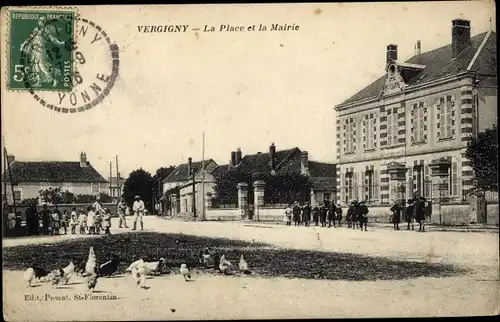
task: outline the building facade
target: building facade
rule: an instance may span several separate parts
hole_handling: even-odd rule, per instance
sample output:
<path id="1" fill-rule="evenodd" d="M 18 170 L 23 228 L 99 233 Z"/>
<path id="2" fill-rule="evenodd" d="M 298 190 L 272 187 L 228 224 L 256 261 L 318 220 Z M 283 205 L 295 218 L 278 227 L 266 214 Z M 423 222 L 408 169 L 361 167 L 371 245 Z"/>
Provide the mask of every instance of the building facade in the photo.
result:
<path id="1" fill-rule="evenodd" d="M 387 46 L 385 75 L 336 107 L 337 202 L 345 203 L 353 199 L 366 200 L 373 204 L 389 204 L 398 199 L 406 199 L 416 191 L 431 199 L 436 185 L 432 184 L 432 161 L 445 160 L 449 165 L 445 181 L 440 185 L 441 195 L 451 202 L 463 202 L 472 186 L 473 172 L 469 161 L 464 157 L 468 139 L 497 122 L 496 32 L 490 31 L 471 37 L 470 21 L 459 19 L 452 21 L 452 35 L 451 44 L 425 53 L 420 53 L 420 42 L 417 42 L 415 56 L 405 62 L 398 60 L 397 45 Z"/>
<path id="2" fill-rule="evenodd" d="M 68 191 L 76 195 L 105 193 L 109 193 L 109 182 L 88 162 L 86 153 L 82 152 L 80 158 L 80 162 L 62 161 L 17 161 L 14 156 L 8 156 L 8 171 L 3 175 L 4 182 L 7 186 L 6 193 L 8 202 L 12 203 L 13 201 L 20 202 L 25 199 L 38 198 L 40 190 L 60 187 L 62 191 Z M 12 189 L 15 193 L 13 198 Z"/>

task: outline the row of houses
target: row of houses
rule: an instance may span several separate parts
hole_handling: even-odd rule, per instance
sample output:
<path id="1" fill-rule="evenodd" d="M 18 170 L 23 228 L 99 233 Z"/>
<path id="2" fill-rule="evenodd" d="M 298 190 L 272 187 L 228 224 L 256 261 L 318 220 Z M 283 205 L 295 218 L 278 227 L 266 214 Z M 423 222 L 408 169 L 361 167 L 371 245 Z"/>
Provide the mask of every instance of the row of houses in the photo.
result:
<path id="1" fill-rule="evenodd" d="M 215 176 L 231 169 L 238 169 L 251 174 L 264 173 L 275 174 L 286 173 L 301 174 L 309 177 L 312 185 L 310 198 L 312 203 L 326 199 L 335 200 L 336 196 L 336 168 L 334 163 L 325 163 L 309 160 L 308 152 L 297 147 L 282 150 L 278 150 L 273 142 L 269 147 L 269 152 L 243 155 L 241 148 L 232 152 L 228 164 L 219 165 L 212 159 L 193 162 L 190 157 L 187 163 L 177 166 L 173 172 L 163 180 L 164 203 L 170 203 L 169 191 L 178 187 L 179 194 L 173 197 L 177 200 L 172 203 L 176 206 L 176 212 L 190 213 L 193 207 L 193 190 L 196 209 L 201 209 L 208 196 L 215 195 Z"/>
<path id="2" fill-rule="evenodd" d="M 79 161 L 17 161 L 13 155 L 7 155 L 7 171 L 3 175 L 2 181 L 8 186 L 4 192 L 9 203 L 18 203 L 23 200 L 35 198 L 39 197 L 39 191 L 44 189 L 61 187 L 62 191 L 68 191 L 76 195 L 96 195 L 100 193 L 104 193 L 116 199 L 121 195 L 125 179 L 121 176 L 109 177 L 107 179 L 98 172 L 88 160 L 86 152 L 81 152 Z"/>

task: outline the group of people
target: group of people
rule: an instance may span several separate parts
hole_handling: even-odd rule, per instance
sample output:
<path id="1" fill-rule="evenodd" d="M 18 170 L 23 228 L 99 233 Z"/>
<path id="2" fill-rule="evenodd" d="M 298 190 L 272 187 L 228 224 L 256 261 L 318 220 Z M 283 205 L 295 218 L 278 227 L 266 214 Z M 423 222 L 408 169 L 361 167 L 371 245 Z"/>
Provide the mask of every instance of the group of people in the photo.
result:
<path id="1" fill-rule="evenodd" d="M 342 210 L 341 206 L 329 200 L 325 200 L 312 208 L 307 201 L 302 205 L 295 201 L 293 205 L 289 204 L 285 210 L 284 218 L 283 219 L 287 226 L 291 226 L 293 220 L 295 226 L 299 226 L 303 225 L 306 227 L 310 227 L 312 221 L 318 227 L 321 223 L 321 227 L 336 227 L 337 225 L 341 226 L 342 216 Z"/>
<path id="2" fill-rule="evenodd" d="M 392 213 L 392 222 L 394 226 L 394 230 L 400 230 L 399 225 L 401 221 L 401 217 L 404 211 L 404 218 L 407 224 L 407 230 L 414 230 L 414 220 L 419 224 L 419 231 L 424 232 L 425 230 L 425 220 L 426 198 L 418 195 L 417 191 L 412 198 L 406 201 L 407 205 L 406 210 L 404 206 L 405 200 L 400 200 L 395 202 L 390 209 Z"/>
<path id="3" fill-rule="evenodd" d="M 77 207 L 73 207 L 70 213 L 66 210 L 61 213 L 56 204 L 52 210 L 45 203 L 42 207 L 42 209 L 38 214 L 36 204 L 32 204 L 25 210 L 26 218 L 26 224 L 29 235 L 39 235 L 40 231 L 40 219 L 42 223 L 41 231 L 43 235 L 51 235 L 68 234 L 68 229 L 71 234 L 88 234 L 110 234 L 111 220 L 112 214 L 110 208 L 104 208 L 99 196 L 97 196 L 95 202 L 90 206 L 85 209 L 81 209 L 77 211 Z M 134 199 L 132 210 L 134 214 L 134 221 L 132 230 L 136 230 L 138 220 L 143 231 L 143 223 L 142 219 L 146 210 L 144 203 L 138 195 Z M 128 228 L 126 216 L 130 211 L 123 197 L 117 205 L 117 212 L 119 219 L 119 228 Z"/>

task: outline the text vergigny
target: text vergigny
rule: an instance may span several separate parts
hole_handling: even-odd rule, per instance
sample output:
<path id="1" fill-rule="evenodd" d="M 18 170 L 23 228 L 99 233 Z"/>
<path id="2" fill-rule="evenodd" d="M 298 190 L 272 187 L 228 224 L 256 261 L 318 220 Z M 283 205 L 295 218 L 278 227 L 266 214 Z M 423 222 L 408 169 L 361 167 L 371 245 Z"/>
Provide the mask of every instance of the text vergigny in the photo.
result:
<path id="1" fill-rule="evenodd" d="M 278 31 L 276 32 L 285 31 L 299 31 L 300 26 L 293 23 L 294 24 L 271 24 L 267 25 L 263 24 L 241 25 L 232 25 L 228 24 L 214 25 L 205 25 L 201 28 L 188 25 L 138 25 L 137 28 L 139 33 L 184 33 L 190 31 L 198 31 L 210 33 L 211 32 L 253 32 Z"/>

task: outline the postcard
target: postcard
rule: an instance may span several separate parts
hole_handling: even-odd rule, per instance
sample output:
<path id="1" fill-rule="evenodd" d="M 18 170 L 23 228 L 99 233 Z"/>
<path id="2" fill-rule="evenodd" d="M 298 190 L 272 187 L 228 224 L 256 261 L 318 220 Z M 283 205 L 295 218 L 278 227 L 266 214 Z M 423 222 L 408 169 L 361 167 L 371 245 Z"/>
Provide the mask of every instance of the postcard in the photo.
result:
<path id="1" fill-rule="evenodd" d="M 1 75 L 3 307 L 5 321 L 195 320 L 484 316 L 499 314 L 498 183 L 496 9 L 494 0 L 405 2 L 148 5 L 109 5 L 2 7 L 0 18 Z"/>

